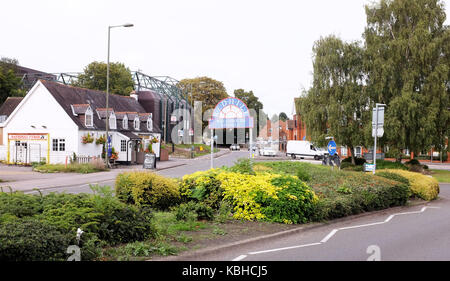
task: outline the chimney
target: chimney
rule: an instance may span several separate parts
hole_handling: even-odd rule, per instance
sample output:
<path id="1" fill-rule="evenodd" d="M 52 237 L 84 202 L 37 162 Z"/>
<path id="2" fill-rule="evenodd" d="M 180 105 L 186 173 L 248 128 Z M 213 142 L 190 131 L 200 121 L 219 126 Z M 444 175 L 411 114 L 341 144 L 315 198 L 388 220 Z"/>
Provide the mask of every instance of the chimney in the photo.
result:
<path id="1" fill-rule="evenodd" d="M 137 102 L 138 100 L 138 96 L 134 90 L 130 93 L 130 97 L 134 98 Z"/>

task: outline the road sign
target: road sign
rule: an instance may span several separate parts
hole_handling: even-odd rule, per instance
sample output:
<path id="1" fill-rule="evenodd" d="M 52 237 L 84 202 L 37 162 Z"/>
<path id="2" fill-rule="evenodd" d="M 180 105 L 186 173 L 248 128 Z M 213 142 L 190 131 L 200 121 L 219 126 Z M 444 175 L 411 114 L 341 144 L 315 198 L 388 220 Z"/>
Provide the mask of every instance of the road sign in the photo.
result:
<path id="1" fill-rule="evenodd" d="M 327 146 L 328 154 L 329 152 L 330 156 L 333 156 L 336 152 L 337 146 L 335 142 L 336 141 L 331 140 L 328 144 Z"/>
<path id="2" fill-rule="evenodd" d="M 379 127 L 384 125 L 384 114 L 385 108 L 383 107 L 377 107 L 375 108 L 373 108 L 372 120 L 372 124 L 373 128 L 375 125 L 376 120 L 377 122 Z M 377 110 L 378 108 L 378 118 L 377 115 Z"/>
<path id="3" fill-rule="evenodd" d="M 381 128 L 380 125 L 379 125 L 376 131 L 377 131 L 377 137 L 382 137 L 384 134 L 384 129 L 381 125 Z M 372 130 L 372 137 L 375 137 L 375 128 L 373 125 Z"/>
<path id="4" fill-rule="evenodd" d="M 373 164 L 369 164 L 365 163 L 364 166 L 364 171 L 369 172 L 373 172 L 375 169 L 375 165 Z"/>

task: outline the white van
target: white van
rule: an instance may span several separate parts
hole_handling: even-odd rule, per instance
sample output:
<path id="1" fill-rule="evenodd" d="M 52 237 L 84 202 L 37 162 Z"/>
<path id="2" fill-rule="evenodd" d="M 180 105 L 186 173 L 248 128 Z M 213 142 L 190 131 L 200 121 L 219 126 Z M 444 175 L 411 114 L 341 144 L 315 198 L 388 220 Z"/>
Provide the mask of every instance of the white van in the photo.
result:
<path id="1" fill-rule="evenodd" d="M 325 154 L 329 153 L 325 150 L 320 148 L 316 148 L 311 142 L 307 141 L 296 141 L 292 140 L 287 142 L 286 155 L 293 158 L 314 157 L 315 161 L 323 158 Z"/>

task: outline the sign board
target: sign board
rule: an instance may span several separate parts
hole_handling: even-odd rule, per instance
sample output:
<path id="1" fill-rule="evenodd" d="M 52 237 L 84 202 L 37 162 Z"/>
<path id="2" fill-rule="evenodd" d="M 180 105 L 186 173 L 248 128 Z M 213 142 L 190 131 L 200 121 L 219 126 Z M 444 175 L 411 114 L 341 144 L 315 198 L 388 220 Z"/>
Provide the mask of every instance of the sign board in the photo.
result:
<path id="1" fill-rule="evenodd" d="M 8 139 L 11 140 L 19 140 L 23 141 L 30 140 L 39 140 L 46 141 L 48 138 L 48 134 L 19 134 L 12 133 L 8 134 Z"/>
<path id="2" fill-rule="evenodd" d="M 111 136 L 108 136 L 107 149 L 108 153 L 108 157 L 111 157 L 112 155 L 112 149 Z"/>
<path id="3" fill-rule="evenodd" d="M 178 135 L 179 137 L 183 137 L 184 136 L 184 132 L 181 128 L 179 131 L 178 129 Z"/>
<path id="4" fill-rule="evenodd" d="M 364 171 L 369 172 L 373 172 L 375 168 L 375 165 L 373 164 L 369 164 L 365 163 L 364 166 Z"/>
<path id="5" fill-rule="evenodd" d="M 364 153 L 364 159 L 369 160 L 373 160 L 373 150 L 372 152 L 366 153 Z M 385 156 L 385 154 L 383 153 L 377 153 L 376 155 L 376 159 L 379 160 L 384 160 Z"/>
<path id="6" fill-rule="evenodd" d="M 173 124 L 177 122 L 177 116 L 175 115 L 171 115 L 170 120 L 171 123 Z"/>
<path id="7" fill-rule="evenodd" d="M 328 154 L 329 152 L 330 156 L 333 156 L 336 152 L 337 146 L 335 142 L 336 141 L 331 140 L 328 144 L 327 146 Z"/>
<path id="8" fill-rule="evenodd" d="M 229 97 L 222 100 L 217 104 L 213 111 L 212 116 L 209 122 L 209 129 L 219 129 L 242 128 L 253 128 L 254 124 L 253 117 L 250 116 L 249 110 L 246 104 L 242 100 L 233 97 Z"/>
<path id="9" fill-rule="evenodd" d="M 372 119 L 372 137 L 375 137 L 375 130 L 376 124 L 374 123 L 377 123 L 377 137 L 382 137 L 384 134 L 384 127 L 383 129 L 384 123 L 384 114 L 385 108 L 383 107 L 378 107 L 378 111 L 377 113 L 377 108 L 373 108 Z"/>
<path id="10" fill-rule="evenodd" d="M 193 136 L 194 135 L 194 131 L 191 127 L 189 130 L 189 136 Z"/>
<path id="11" fill-rule="evenodd" d="M 146 169 L 156 169 L 156 156 L 155 154 L 147 153 L 144 155 L 144 159 L 143 168 Z"/>

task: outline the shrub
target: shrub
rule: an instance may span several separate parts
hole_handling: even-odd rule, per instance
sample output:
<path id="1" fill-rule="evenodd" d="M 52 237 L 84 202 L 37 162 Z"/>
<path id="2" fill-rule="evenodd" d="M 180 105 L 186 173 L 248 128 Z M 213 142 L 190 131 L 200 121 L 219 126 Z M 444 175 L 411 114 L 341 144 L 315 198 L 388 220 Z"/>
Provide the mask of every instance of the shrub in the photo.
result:
<path id="1" fill-rule="evenodd" d="M 71 239 L 68 234 L 63 234 L 61 230 L 54 226 L 49 225 L 35 218 L 25 218 L 8 222 L 0 225 L 0 261 L 49 261 L 66 260 L 66 249 L 70 244 Z"/>
<path id="2" fill-rule="evenodd" d="M 429 176 L 426 176 L 421 174 L 408 171 L 400 170 L 387 170 L 387 172 L 395 173 L 404 177 L 408 179 L 412 193 L 416 196 L 420 198 L 428 201 L 436 199 L 439 193 L 439 184 L 437 180 Z"/>
<path id="3" fill-rule="evenodd" d="M 240 158 L 242 159 L 238 159 L 235 163 L 230 169 L 231 172 L 234 172 L 244 174 L 255 175 L 255 172 L 253 168 L 253 164 L 251 160 L 252 159 L 244 158 Z"/>
<path id="4" fill-rule="evenodd" d="M 255 201 L 259 204 L 261 204 L 261 211 L 269 221 L 291 224 L 294 223 L 305 223 L 309 221 L 312 216 L 313 209 L 318 200 L 314 193 L 306 184 L 291 176 L 280 176 L 272 179 L 271 182 L 274 186 L 279 187 L 275 196 L 268 196 L 262 191 L 257 191 Z"/>
<path id="5" fill-rule="evenodd" d="M 303 169 L 298 169 L 296 176 L 302 181 L 306 182 L 310 180 L 311 178 L 311 177 L 308 172 Z"/>
<path id="6" fill-rule="evenodd" d="M 4 214 L 8 214 L 20 218 L 28 216 L 32 216 L 42 211 L 41 201 L 41 197 L 34 195 L 27 195 L 20 192 L 16 192 L 6 193 L 0 192 L 0 215 Z"/>
<path id="7" fill-rule="evenodd" d="M 376 175 L 377 176 L 389 179 L 394 180 L 401 183 L 405 184 L 409 186 L 410 184 L 408 179 L 403 176 L 402 176 L 399 174 L 394 173 L 385 171 L 380 171 L 382 172 L 377 172 Z"/>
<path id="8" fill-rule="evenodd" d="M 409 168 L 403 164 L 398 162 L 394 162 L 385 160 L 377 160 L 376 163 L 376 167 L 378 170 L 385 169 L 402 169 L 406 170 Z"/>
<path id="9" fill-rule="evenodd" d="M 412 159 L 406 162 L 405 163 L 405 164 L 412 165 L 420 165 L 420 164 L 419 160 L 415 159 Z"/>
<path id="10" fill-rule="evenodd" d="M 364 164 L 365 162 L 366 164 L 366 160 L 363 158 L 355 157 L 355 165 L 359 166 Z M 347 163 L 352 163 L 352 158 L 350 157 L 348 157 L 344 159 L 343 158 L 342 163 L 349 162 Z"/>
<path id="11" fill-rule="evenodd" d="M 173 206 L 180 202 L 180 191 L 176 181 L 151 172 L 127 172 L 118 175 L 116 179 L 116 193 L 118 197 L 126 202 L 129 202 L 131 198 L 134 204 L 140 205 L 144 205 L 161 210 L 165 210 L 172 206 Z"/>
<path id="12" fill-rule="evenodd" d="M 210 207 L 207 205 L 203 203 L 191 201 L 187 203 L 183 203 L 173 209 L 177 220 L 188 220 L 192 218 L 192 214 L 191 216 L 190 213 L 195 213 L 195 217 L 200 220 L 213 220 L 214 218 L 214 210 Z"/>
<path id="13" fill-rule="evenodd" d="M 196 172 L 190 175 L 185 175 L 182 179 L 180 190 L 183 201 L 186 202 L 189 200 L 194 200 L 198 202 L 202 202 L 216 211 L 219 207 L 223 198 L 223 190 L 221 187 L 221 182 L 217 178 L 217 176 L 220 171 L 219 169 L 212 169 L 214 170 Z"/>
<path id="14" fill-rule="evenodd" d="M 422 165 L 410 165 L 408 170 L 412 172 L 421 173 L 423 173 L 424 169 Z"/>

